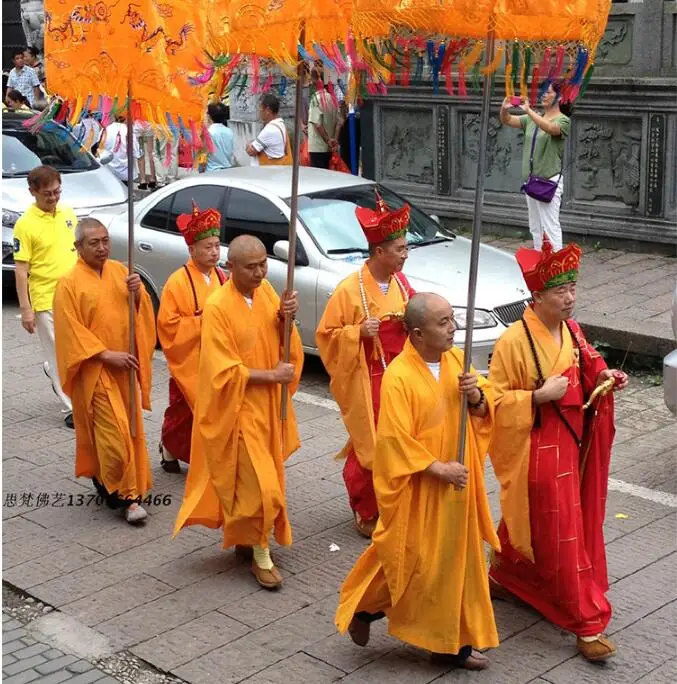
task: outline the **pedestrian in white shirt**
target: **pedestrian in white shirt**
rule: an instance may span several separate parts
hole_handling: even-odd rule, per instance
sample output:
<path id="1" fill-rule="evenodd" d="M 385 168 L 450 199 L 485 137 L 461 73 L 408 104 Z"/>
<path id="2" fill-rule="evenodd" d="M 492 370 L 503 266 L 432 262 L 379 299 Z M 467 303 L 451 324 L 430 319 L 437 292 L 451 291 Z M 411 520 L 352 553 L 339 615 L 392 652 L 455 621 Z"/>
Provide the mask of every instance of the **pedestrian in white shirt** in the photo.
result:
<path id="1" fill-rule="evenodd" d="M 5 98 L 10 90 L 16 89 L 27 99 L 32 108 L 36 101 L 40 99 L 42 95 L 38 75 L 34 69 L 24 64 L 24 52 L 22 48 L 14 49 L 12 58 L 14 66 L 9 73 Z"/>
<path id="2" fill-rule="evenodd" d="M 112 159 L 108 166 L 118 177 L 123 183 L 128 184 L 127 141 L 127 128 L 125 116 L 121 116 L 113 123 L 108 125 L 105 132 L 104 150 L 112 154 Z M 132 179 L 137 180 L 137 161 L 141 156 L 141 152 L 138 141 L 137 136 L 133 134 L 133 154 L 135 162 L 132 171 Z"/>
<path id="3" fill-rule="evenodd" d="M 265 125 L 258 135 L 246 148 L 247 154 L 251 157 L 254 165 L 292 165 L 291 147 L 286 127 L 283 120 L 279 115 L 280 101 L 275 95 L 268 93 L 262 97 L 260 104 L 260 119 Z"/>

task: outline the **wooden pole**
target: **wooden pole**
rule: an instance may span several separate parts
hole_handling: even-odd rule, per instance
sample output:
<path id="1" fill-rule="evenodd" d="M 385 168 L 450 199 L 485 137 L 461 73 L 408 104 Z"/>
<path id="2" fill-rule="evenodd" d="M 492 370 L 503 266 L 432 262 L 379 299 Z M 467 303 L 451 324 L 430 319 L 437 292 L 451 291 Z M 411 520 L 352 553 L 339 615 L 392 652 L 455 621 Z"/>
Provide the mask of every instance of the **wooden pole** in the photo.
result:
<path id="1" fill-rule="evenodd" d="M 296 226 L 298 214 L 298 190 L 300 159 L 300 140 L 302 127 L 303 93 L 304 61 L 298 55 L 297 78 L 295 98 L 295 112 L 293 142 L 292 182 L 290 208 L 288 265 L 287 270 L 286 293 L 293 293 L 297 235 Z M 283 354 L 283 361 L 288 364 L 290 360 L 291 332 L 295 321 L 287 314 L 284 319 Z M 287 421 L 289 388 L 285 383 L 282 387 L 281 400 L 281 421 Z M 305 39 L 305 25 L 302 25 L 298 42 L 303 46 Z"/>
<path id="2" fill-rule="evenodd" d="M 475 304 L 483 205 L 486 171 L 488 129 L 489 123 L 493 74 L 487 71 L 484 77 L 484 85 L 480 118 L 480 135 L 473 223 L 466 316 L 466 331 L 464 347 L 464 373 L 469 373 L 471 364 L 474 316 L 475 312 Z M 462 394 L 459 428 L 459 435 L 457 461 L 464 465 L 468 407 L 467 396 Z M 494 45 L 494 30 L 489 30 L 485 55 L 485 65 L 489 65 L 493 59 Z"/>
<path id="3" fill-rule="evenodd" d="M 128 195 L 128 271 L 131 276 L 134 271 L 134 200 L 133 196 L 134 182 L 134 139 L 132 109 L 132 87 L 130 79 L 128 83 L 127 132 L 127 160 L 128 168 L 127 173 Z M 129 418 L 130 432 L 132 439 L 136 437 L 137 430 L 136 421 L 136 371 L 131 367 L 129 374 Z M 136 357 L 135 330 L 136 298 L 134 293 L 129 292 L 129 353 Z"/>

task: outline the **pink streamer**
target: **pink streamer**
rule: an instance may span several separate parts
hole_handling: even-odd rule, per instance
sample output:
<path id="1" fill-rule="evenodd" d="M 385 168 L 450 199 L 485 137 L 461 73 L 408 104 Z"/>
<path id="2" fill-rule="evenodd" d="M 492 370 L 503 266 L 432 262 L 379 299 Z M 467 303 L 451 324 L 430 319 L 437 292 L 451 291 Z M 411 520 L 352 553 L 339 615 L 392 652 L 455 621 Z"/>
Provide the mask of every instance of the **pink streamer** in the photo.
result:
<path id="1" fill-rule="evenodd" d="M 215 147 L 212 139 L 205 125 L 203 123 L 202 130 L 202 136 L 203 142 L 209 154 L 213 154 L 215 151 Z"/>
<path id="2" fill-rule="evenodd" d="M 337 97 L 335 91 L 334 85 L 331 81 L 327 85 L 327 92 L 328 92 L 335 107 L 339 106 Z"/>
<path id="3" fill-rule="evenodd" d="M 202 142 L 199 137 L 197 127 L 195 121 L 191 119 L 190 124 L 191 135 L 192 141 L 191 139 L 193 149 L 197 152 L 202 148 Z"/>

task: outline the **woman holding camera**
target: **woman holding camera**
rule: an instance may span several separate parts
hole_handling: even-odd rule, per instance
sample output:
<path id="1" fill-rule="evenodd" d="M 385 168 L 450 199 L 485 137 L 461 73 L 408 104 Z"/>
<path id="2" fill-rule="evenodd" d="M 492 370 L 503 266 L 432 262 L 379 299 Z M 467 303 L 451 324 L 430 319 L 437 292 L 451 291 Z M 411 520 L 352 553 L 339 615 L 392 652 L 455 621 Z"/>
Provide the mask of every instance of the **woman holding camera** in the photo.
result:
<path id="1" fill-rule="evenodd" d="M 560 102 L 561 82 L 552 82 L 541 99 L 544 110 L 542 115 L 532 109 L 528 100 L 519 105 L 524 113 L 519 116 L 511 115 L 509 110 L 514 104 L 509 97 L 504 100 L 500 112 L 500 123 L 524 131 L 524 144 L 522 168 L 522 191 L 526 195 L 529 223 L 535 249 L 542 250 L 543 234 L 547 235 L 555 251 L 562 249 L 562 233 L 559 216 L 563 187 L 563 156 L 566 136 L 570 133 L 571 105 Z"/>

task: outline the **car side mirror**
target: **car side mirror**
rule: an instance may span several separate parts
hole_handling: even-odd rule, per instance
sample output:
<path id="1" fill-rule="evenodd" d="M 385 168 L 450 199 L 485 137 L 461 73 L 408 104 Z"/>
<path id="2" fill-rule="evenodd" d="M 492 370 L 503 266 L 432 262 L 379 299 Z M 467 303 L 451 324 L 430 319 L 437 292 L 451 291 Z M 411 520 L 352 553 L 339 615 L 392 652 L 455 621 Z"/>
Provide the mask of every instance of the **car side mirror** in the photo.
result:
<path id="1" fill-rule="evenodd" d="M 98 160 L 100 164 L 105 166 L 106 165 L 110 163 L 113 159 L 113 153 L 109 151 L 104 151 L 101 155 Z"/>
<path id="2" fill-rule="evenodd" d="M 289 241 L 285 240 L 281 240 L 274 243 L 273 250 L 274 255 L 281 260 L 288 263 L 289 257 Z"/>
<path id="3" fill-rule="evenodd" d="M 436 215 L 430 215 L 430 217 L 436 224 L 440 225 L 440 218 Z"/>
<path id="4" fill-rule="evenodd" d="M 281 240 L 274 243 L 273 248 L 273 253 L 276 257 L 285 262 L 289 262 L 289 241 L 285 240 Z M 309 266 L 309 260 L 303 247 L 299 242 L 297 242 L 296 249 L 296 266 Z"/>

